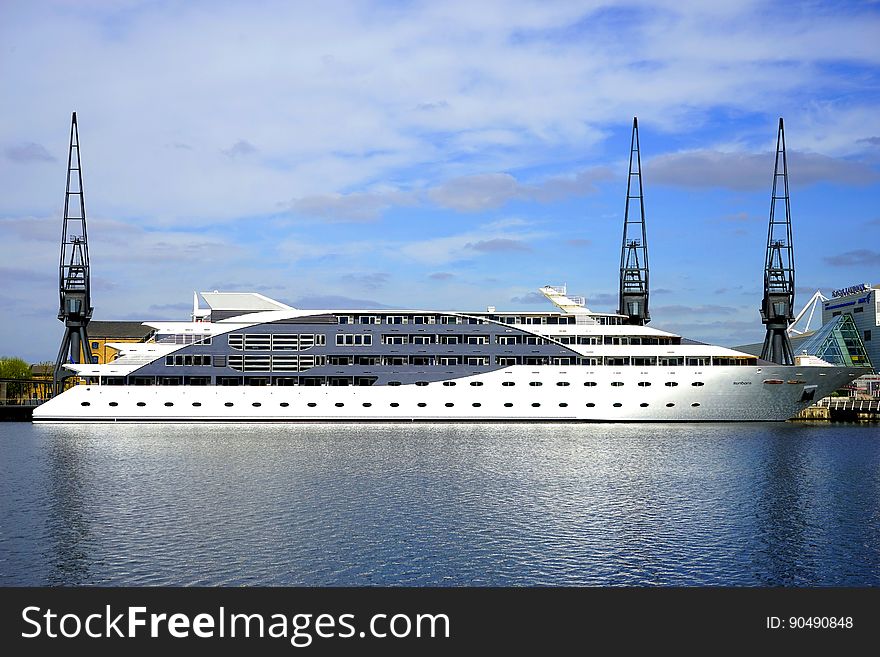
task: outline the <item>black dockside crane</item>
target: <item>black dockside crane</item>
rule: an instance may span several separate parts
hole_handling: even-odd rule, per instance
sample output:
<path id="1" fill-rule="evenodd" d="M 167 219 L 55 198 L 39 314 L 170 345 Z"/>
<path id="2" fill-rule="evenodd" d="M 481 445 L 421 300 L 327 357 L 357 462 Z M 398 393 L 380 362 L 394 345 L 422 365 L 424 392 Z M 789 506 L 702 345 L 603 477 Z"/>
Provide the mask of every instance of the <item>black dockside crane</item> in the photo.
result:
<path id="1" fill-rule="evenodd" d="M 64 373 L 63 366 L 69 356 L 71 363 L 92 362 L 92 357 L 87 329 L 93 310 L 90 297 L 90 270 L 80 154 L 76 111 L 72 115 L 66 191 L 65 196 L 59 272 L 59 306 L 58 319 L 64 322 L 65 329 L 55 365 L 53 377 L 56 393 L 60 392 L 63 380 L 71 375 Z"/>
<path id="2" fill-rule="evenodd" d="M 633 118 L 633 124 L 629 165 L 620 267 L 619 298 L 618 313 L 627 317 L 627 323 L 637 325 L 645 325 L 651 320 L 648 307 L 649 287 L 649 273 L 644 204 L 641 171 L 637 116 Z M 633 208 L 631 213 L 631 200 Z"/>
<path id="3" fill-rule="evenodd" d="M 789 185 L 783 119 L 779 118 L 777 143 L 764 274 L 764 294 L 761 309 L 762 322 L 767 328 L 761 354 L 761 359 L 784 365 L 794 365 L 793 351 L 787 329 L 794 318 L 795 271 L 790 210 Z M 780 213 L 776 211 L 778 203 L 784 203 L 784 212 Z"/>

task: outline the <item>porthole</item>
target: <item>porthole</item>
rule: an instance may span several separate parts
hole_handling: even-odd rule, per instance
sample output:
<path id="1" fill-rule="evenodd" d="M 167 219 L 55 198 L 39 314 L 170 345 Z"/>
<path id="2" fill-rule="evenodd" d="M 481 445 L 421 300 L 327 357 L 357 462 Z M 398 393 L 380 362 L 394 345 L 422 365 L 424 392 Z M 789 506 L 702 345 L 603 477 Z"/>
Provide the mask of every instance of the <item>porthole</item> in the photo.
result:
<path id="1" fill-rule="evenodd" d="M 690 405 L 693 407 L 699 407 L 701 403 L 695 402 Z"/>
<path id="2" fill-rule="evenodd" d="M 665 383 L 665 386 L 669 387 L 673 387 L 678 386 L 678 383 L 673 381 L 670 381 Z"/>
<path id="3" fill-rule="evenodd" d="M 614 387 L 619 387 L 624 385 L 624 383 L 619 381 L 613 381 L 615 382 L 611 382 L 611 386 Z"/>
<path id="4" fill-rule="evenodd" d="M 308 405 L 306 406 L 313 408 L 317 406 L 318 405 L 314 402 L 310 402 L 306 404 Z"/>
<path id="5" fill-rule="evenodd" d="M 670 408 L 675 406 L 675 404 L 673 403 L 668 403 L 667 402 L 666 407 L 670 407 Z"/>
<path id="6" fill-rule="evenodd" d="M 397 381 L 390 381 L 386 384 L 389 386 L 400 386 L 401 384 L 401 382 Z"/>
<path id="7" fill-rule="evenodd" d="M 706 385 L 702 382 L 696 381 L 697 382 L 693 382 L 691 385 L 695 387 L 700 387 Z"/>
<path id="8" fill-rule="evenodd" d="M 419 402 L 421 403 L 417 403 L 417 406 L 422 408 L 427 406 L 427 404 L 423 402 Z"/>
<path id="9" fill-rule="evenodd" d="M 456 384 L 456 382 L 452 381 L 444 381 L 443 384 L 445 386 L 455 386 Z"/>
<path id="10" fill-rule="evenodd" d="M 472 406 L 476 408 L 477 408 L 481 407 L 481 403 L 477 402 L 473 403 L 472 402 Z"/>
<path id="11" fill-rule="evenodd" d="M 542 382 L 534 381 L 530 382 L 529 385 L 533 387 L 542 386 Z"/>
<path id="12" fill-rule="evenodd" d="M 483 382 L 479 381 L 474 381 L 470 382 L 471 387 L 472 386 L 482 386 L 483 384 Z"/>
<path id="13" fill-rule="evenodd" d="M 595 403 L 589 402 L 587 404 L 586 402 L 586 407 L 593 408 L 591 407 L 595 407 Z"/>
<path id="14" fill-rule="evenodd" d="M 392 402 L 391 404 L 390 402 L 390 407 L 395 408 L 399 407 L 400 404 L 396 402 Z"/>
<path id="15" fill-rule="evenodd" d="M 199 402 L 193 402 L 192 405 L 194 407 L 199 407 L 203 405 Z"/>
<path id="16" fill-rule="evenodd" d="M 504 406 L 508 408 L 513 407 L 513 404 L 508 402 L 509 403 L 504 403 Z"/>
<path id="17" fill-rule="evenodd" d="M 425 381 L 418 381 L 414 384 L 417 386 L 427 386 L 429 382 Z"/>
<path id="18" fill-rule="evenodd" d="M 536 402 L 531 404 L 532 407 L 540 407 L 541 404 Z"/>
<path id="19" fill-rule="evenodd" d="M 641 402 L 640 407 L 645 408 L 649 406 L 649 404 L 647 403 L 642 403 Z"/>
<path id="20" fill-rule="evenodd" d="M 135 404 L 139 407 L 143 407 L 147 405 L 146 404 L 145 402 L 137 402 L 137 404 Z"/>
<path id="21" fill-rule="evenodd" d="M 167 407 L 172 407 L 174 405 L 173 402 L 166 402 L 163 404 Z"/>
<path id="22" fill-rule="evenodd" d="M 563 403 L 559 403 L 559 407 L 566 408 L 564 407 L 568 407 L 568 403 L 562 402 Z"/>
<path id="23" fill-rule="evenodd" d="M 502 381 L 502 386 L 508 387 L 516 385 L 515 384 L 515 382 L 511 381 L 504 381 L 503 383 Z"/>
<path id="24" fill-rule="evenodd" d="M 227 407 L 232 407 L 234 404 L 231 402 L 227 402 L 223 405 Z"/>
<path id="25" fill-rule="evenodd" d="M 584 386 L 591 387 L 595 387 L 597 384 L 597 382 L 593 381 L 586 381 L 584 384 Z"/>
<path id="26" fill-rule="evenodd" d="M 281 402 L 279 405 L 284 408 L 289 407 L 289 403 L 287 402 Z"/>
<path id="27" fill-rule="evenodd" d="M 90 402 L 86 402 L 88 401 L 84 402 L 81 402 L 81 406 L 87 407 L 90 406 Z"/>
<path id="28" fill-rule="evenodd" d="M 364 407 L 368 408 L 372 406 L 372 404 L 368 402 L 365 402 L 361 405 Z"/>
<path id="29" fill-rule="evenodd" d="M 615 403 L 614 402 L 613 407 L 617 408 L 622 407 L 622 403 Z"/>
<path id="30" fill-rule="evenodd" d="M 454 403 L 445 403 L 445 406 L 448 407 L 454 407 Z"/>
<path id="31" fill-rule="evenodd" d="M 566 387 L 570 385 L 570 383 L 565 381 L 561 381 L 556 383 L 556 385 L 562 387 Z"/>
<path id="32" fill-rule="evenodd" d="M 640 381 L 639 383 L 638 381 L 638 386 L 643 387 L 648 387 L 652 385 L 651 382 L 645 381 Z"/>
<path id="33" fill-rule="evenodd" d="M 344 407 L 344 403 L 340 402 L 338 402 L 334 404 L 336 407 Z"/>
<path id="34" fill-rule="evenodd" d="M 259 402 L 253 402 L 252 405 L 254 407 L 260 407 L 261 405 L 261 403 Z"/>
<path id="35" fill-rule="evenodd" d="M 115 402 L 109 402 L 109 406 L 111 407 L 115 407 L 118 406 L 118 403 L 114 401 Z"/>

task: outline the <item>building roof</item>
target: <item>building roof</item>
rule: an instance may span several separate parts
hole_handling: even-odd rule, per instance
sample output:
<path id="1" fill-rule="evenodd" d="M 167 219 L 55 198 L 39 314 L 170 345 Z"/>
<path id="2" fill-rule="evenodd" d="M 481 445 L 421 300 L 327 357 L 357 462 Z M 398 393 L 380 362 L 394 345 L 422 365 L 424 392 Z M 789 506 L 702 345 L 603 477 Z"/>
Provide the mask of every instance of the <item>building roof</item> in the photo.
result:
<path id="1" fill-rule="evenodd" d="M 137 321 L 107 321 L 93 320 L 89 322 L 87 330 L 88 334 L 91 339 L 118 339 L 122 338 L 135 339 L 141 340 L 151 333 L 153 329 Z"/>

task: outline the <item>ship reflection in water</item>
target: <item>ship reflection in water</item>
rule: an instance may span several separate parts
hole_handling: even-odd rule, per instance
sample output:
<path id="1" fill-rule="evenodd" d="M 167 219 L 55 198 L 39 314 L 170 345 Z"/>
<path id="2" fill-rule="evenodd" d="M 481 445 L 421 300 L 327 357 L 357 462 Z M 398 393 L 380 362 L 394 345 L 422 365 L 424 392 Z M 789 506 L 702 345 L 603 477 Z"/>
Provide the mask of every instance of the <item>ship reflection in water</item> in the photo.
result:
<path id="1" fill-rule="evenodd" d="M 880 444 L 875 429 L 840 425 L 753 424 L 747 425 L 292 425 L 51 425 L 5 424 L 0 434 L 0 585 L 784 585 L 880 585 Z"/>

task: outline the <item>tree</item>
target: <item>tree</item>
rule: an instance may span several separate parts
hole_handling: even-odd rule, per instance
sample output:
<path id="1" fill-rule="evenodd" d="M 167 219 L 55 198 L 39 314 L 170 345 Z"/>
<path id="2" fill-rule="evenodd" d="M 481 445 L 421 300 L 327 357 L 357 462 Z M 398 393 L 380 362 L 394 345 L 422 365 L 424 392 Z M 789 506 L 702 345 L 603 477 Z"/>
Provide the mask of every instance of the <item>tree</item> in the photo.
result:
<path id="1" fill-rule="evenodd" d="M 30 366 L 24 360 L 14 357 L 0 357 L 0 379 L 31 379 L 31 374 Z M 2 396 L 8 399 L 14 399 L 20 397 L 25 390 L 26 384 L 22 383 L 7 383 L 5 392 Z"/>

